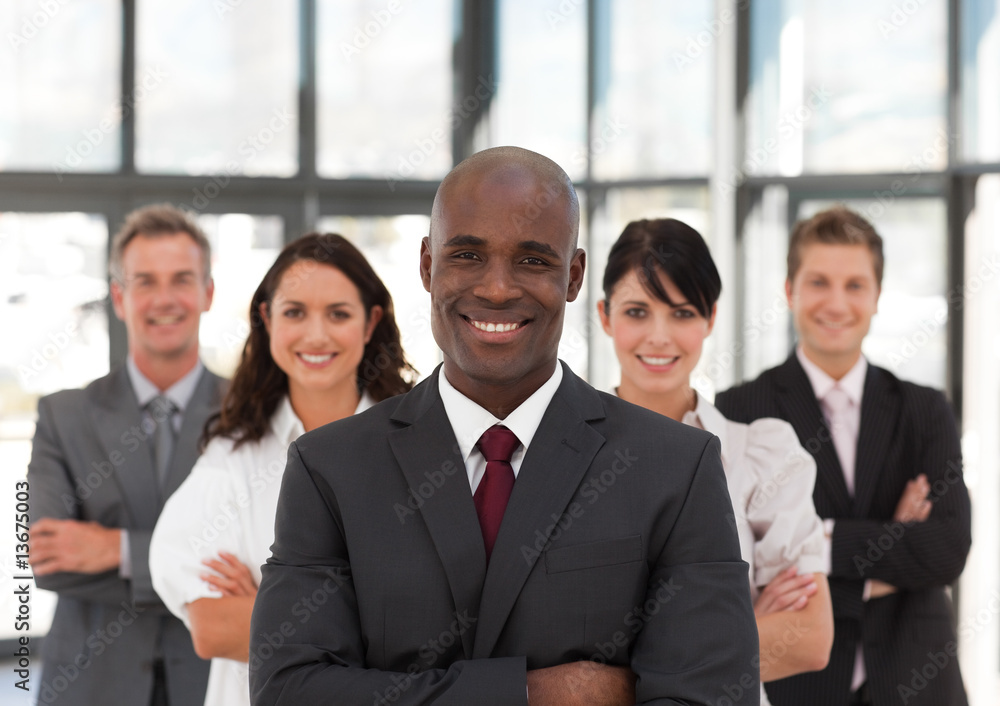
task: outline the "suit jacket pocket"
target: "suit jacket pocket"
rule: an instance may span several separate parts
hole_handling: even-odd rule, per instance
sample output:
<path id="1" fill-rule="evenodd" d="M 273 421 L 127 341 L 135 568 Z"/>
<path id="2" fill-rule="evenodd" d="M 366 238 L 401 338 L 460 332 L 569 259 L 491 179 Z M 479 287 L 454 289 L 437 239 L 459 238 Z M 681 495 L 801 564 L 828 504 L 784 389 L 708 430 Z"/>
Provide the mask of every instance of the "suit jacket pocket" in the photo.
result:
<path id="1" fill-rule="evenodd" d="M 546 573 L 550 574 L 622 564 L 641 561 L 643 557 L 643 544 L 641 535 L 630 536 L 550 549 L 545 554 Z"/>

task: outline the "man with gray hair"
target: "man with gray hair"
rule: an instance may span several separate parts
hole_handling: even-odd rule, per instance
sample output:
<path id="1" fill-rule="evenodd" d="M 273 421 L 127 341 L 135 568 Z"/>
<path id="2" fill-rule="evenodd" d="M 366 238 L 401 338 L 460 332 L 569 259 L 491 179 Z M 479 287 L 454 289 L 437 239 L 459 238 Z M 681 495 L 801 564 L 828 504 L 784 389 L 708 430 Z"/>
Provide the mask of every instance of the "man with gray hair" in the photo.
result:
<path id="1" fill-rule="evenodd" d="M 28 474 L 32 504 L 29 552 L 37 587 L 58 592 L 58 605 L 44 647 L 39 703 L 81 706 L 154 706 L 199 704 L 204 700 L 209 663 L 196 657 L 187 628 L 165 608 L 152 588 L 148 563 L 149 538 L 164 502 L 187 476 L 198 454 L 197 442 L 206 419 L 219 408 L 225 381 L 205 369 L 198 357 L 199 316 L 210 308 L 214 289 L 210 268 L 210 245 L 193 218 L 166 203 L 134 210 L 113 240 L 110 259 L 111 295 L 115 313 L 126 325 L 129 353 L 126 363 L 82 390 L 65 390 L 41 399 Z"/>

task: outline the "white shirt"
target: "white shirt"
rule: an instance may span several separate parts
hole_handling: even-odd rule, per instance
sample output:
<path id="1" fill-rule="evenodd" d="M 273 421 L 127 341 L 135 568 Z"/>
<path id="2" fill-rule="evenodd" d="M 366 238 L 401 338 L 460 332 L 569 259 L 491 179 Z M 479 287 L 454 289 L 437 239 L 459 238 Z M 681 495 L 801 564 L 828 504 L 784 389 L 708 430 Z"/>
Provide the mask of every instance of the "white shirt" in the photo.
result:
<path id="1" fill-rule="evenodd" d="M 286 395 L 271 418 L 269 430 L 259 441 L 246 443 L 234 450 L 232 440 L 219 437 L 213 438 L 185 481 L 167 501 L 153 532 L 149 557 L 153 586 L 165 605 L 190 628 L 187 604 L 203 598 L 219 598 L 219 593 L 199 577 L 212 571 L 201 563 L 203 559 L 216 558 L 221 550 L 233 554 L 249 569 L 258 585 L 261 579 L 261 566 L 270 555 L 278 497 L 289 445 L 305 431 Z M 205 706 L 250 706 L 247 663 L 221 658 L 212 658 Z M 355 413 L 359 413 L 373 405 L 373 399 L 364 392 Z"/>
<path id="2" fill-rule="evenodd" d="M 795 565 L 799 573 L 827 573 L 823 561 L 823 526 L 814 508 L 812 497 L 816 473 L 815 460 L 801 445 L 792 426 L 783 420 L 762 417 L 748 425 L 728 420 L 710 403 L 698 393 L 695 411 L 688 411 L 681 420 L 686 424 L 703 429 L 719 437 L 721 444 L 721 457 L 734 510 L 742 557 L 749 565 L 751 598 L 755 601 L 764 587 L 785 569 Z M 770 706 L 762 683 L 761 688 L 761 706 Z"/>
<path id="3" fill-rule="evenodd" d="M 553 375 L 528 398 L 505 418 L 501 420 L 457 390 L 447 379 L 442 366 L 438 376 L 439 390 L 446 414 L 451 424 L 465 463 L 473 495 L 486 472 L 486 459 L 475 445 L 485 431 L 495 425 L 500 424 L 511 430 L 517 437 L 520 444 L 511 457 L 511 465 L 516 479 L 525 453 L 563 377 L 562 365 L 558 360 Z"/>

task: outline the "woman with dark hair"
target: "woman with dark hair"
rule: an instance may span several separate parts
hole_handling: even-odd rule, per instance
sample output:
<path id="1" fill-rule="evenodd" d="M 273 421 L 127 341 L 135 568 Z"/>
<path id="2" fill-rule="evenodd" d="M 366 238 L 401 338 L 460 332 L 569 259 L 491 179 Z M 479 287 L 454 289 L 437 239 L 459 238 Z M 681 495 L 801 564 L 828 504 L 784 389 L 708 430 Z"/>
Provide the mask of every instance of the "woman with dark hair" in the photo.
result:
<path id="1" fill-rule="evenodd" d="M 621 369 L 621 381 L 615 392 L 619 397 L 687 424 L 707 430 L 720 438 L 722 460 L 735 513 L 729 519 L 737 529 L 743 557 L 747 564 L 759 635 L 761 682 L 771 681 L 802 672 L 823 669 L 828 661 L 833 635 L 833 618 L 825 573 L 823 528 L 812 501 L 816 465 L 787 422 L 764 418 L 749 425 L 730 422 L 690 385 L 690 377 L 714 323 L 722 283 L 705 241 L 694 229 L 675 219 L 639 220 L 628 225 L 610 251 L 603 279 L 604 298 L 597 306 L 604 331 L 612 338 Z M 769 704 L 762 687 L 761 704 Z"/>
<path id="2" fill-rule="evenodd" d="M 212 706 L 249 705 L 248 667 L 251 612 L 263 563 L 269 556 L 279 489 L 289 443 L 305 432 L 364 410 L 379 401 L 410 389 L 415 372 L 404 358 L 389 292 L 361 253 L 339 234 L 309 234 L 285 246 L 253 295 L 250 311 L 251 329 L 231 385 L 218 414 L 208 420 L 203 438 L 204 452 L 187 479 L 167 501 L 153 534 L 149 558 L 154 588 L 170 610 L 188 624 L 197 654 L 212 661 L 206 703 Z"/>

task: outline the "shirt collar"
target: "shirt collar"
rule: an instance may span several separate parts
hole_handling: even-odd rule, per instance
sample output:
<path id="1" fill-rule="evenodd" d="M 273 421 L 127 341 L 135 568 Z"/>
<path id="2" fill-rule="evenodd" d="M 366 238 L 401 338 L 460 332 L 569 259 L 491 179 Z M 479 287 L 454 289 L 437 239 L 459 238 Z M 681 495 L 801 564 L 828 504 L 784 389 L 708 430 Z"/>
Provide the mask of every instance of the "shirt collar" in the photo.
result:
<path id="1" fill-rule="evenodd" d="M 865 357 L 861 355 L 855 364 L 839 381 L 835 380 L 805 355 L 800 345 L 796 350 L 796 355 L 807 375 L 817 399 L 823 400 L 832 388 L 836 385 L 846 393 L 853 405 L 860 405 L 862 397 L 865 378 L 867 373 L 868 363 Z"/>
<path id="2" fill-rule="evenodd" d="M 457 390 L 447 379 L 442 366 L 438 374 L 439 391 L 447 415 L 451 423 L 464 461 L 468 459 L 484 431 L 497 424 L 501 424 L 513 432 L 526 451 L 563 377 L 562 365 L 558 361 L 553 375 L 527 399 L 504 419 L 499 419 Z"/>
<path id="3" fill-rule="evenodd" d="M 304 434 L 304 426 L 291 405 L 289 397 L 286 393 L 272 416 L 270 424 L 272 432 L 278 440 L 287 446 Z M 376 403 L 366 389 L 362 394 L 354 414 L 358 414 L 368 409 Z"/>
<path id="4" fill-rule="evenodd" d="M 197 384 L 204 369 L 203 363 L 199 359 L 193 368 L 179 380 L 166 390 L 161 392 L 154 383 L 143 374 L 135 363 L 133 357 L 129 355 L 126 361 L 126 369 L 140 408 L 145 408 L 153 399 L 162 394 L 166 397 L 183 413 L 194 394 Z"/>

